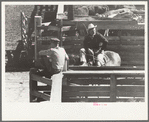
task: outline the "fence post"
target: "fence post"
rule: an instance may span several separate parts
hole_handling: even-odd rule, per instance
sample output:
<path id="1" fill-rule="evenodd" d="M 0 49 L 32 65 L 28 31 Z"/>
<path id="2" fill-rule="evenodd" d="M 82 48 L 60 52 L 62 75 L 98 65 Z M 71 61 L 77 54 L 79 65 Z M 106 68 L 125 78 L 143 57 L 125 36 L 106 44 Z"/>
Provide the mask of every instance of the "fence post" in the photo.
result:
<path id="1" fill-rule="evenodd" d="M 61 103 L 62 101 L 62 80 L 63 74 L 61 73 L 57 74 L 56 74 L 52 76 L 52 86 L 51 91 L 50 102 L 51 102 L 54 103 L 52 102 L 57 103 Z"/>
<path id="2" fill-rule="evenodd" d="M 35 16 L 35 17 L 34 21 L 35 20 L 34 24 L 35 24 L 34 28 L 35 27 L 34 31 L 35 29 L 35 66 L 39 64 L 37 64 L 38 56 L 38 50 L 37 49 L 38 45 L 37 36 L 40 36 L 41 34 L 41 30 L 37 30 L 37 26 L 41 26 L 42 22 L 42 20 L 41 16 Z"/>
<path id="3" fill-rule="evenodd" d="M 29 84 L 29 91 L 30 89 L 29 93 L 30 97 L 30 102 L 34 102 L 33 101 L 36 97 L 32 95 L 32 92 L 36 89 L 37 85 L 37 81 L 32 80 L 32 74 L 35 74 L 36 73 L 36 69 L 35 68 L 31 68 L 30 70 L 29 77 L 30 75 Z"/>
<path id="4" fill-rule="evenodd" d="M 58 28 L 59 26 L 58 37 L 60 40 L 60 45 L 62 48 L 63 42 L 62 34 L 63 32 L 62 33 L 63 20 L 61 18 L 59 21 Z"/>
<path id="5" fill-rule="evenodd" d="M 117 85 L 116 80 L 116 76 L 115 75 L 111 75 L 110 78 L 110 102 L 116 102 L 116 90 L 117 92 L 116 87 L 116 83 Z"/>

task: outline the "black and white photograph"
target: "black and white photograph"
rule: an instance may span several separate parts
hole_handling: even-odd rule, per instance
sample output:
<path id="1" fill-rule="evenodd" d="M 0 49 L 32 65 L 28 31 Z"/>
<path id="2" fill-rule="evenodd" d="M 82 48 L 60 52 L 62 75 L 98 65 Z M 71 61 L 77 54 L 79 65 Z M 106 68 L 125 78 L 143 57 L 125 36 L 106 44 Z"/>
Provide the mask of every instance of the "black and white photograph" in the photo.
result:
<path id="1" fill-rule="evenodd" d="M 25 121 L 30 120 L 34 121 L 73 120 L 95 120 L 99 121 L 104 120 L 148 120 L 148 37 L 148 5 L 147 1 L 82 1 L 42 1 L 44 2 L 34 1 L 27 2 L 19 1 L 12 1 L 10 2 L 1 2 L 2 38 L 1 44 L 2 52 L 2 120 L 10 121 Z"/>

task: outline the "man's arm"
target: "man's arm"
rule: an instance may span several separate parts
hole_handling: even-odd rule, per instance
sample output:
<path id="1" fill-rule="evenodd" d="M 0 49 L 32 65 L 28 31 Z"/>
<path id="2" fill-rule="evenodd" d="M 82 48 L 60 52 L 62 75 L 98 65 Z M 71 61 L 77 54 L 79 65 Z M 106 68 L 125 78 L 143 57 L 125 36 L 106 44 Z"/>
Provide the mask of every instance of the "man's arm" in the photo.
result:
<path id="1" fill-rule="evenodd" d="M 66 52 L 64 48 L 63 47 L 63 51 L 65 55 L 65 60 L 69 60 L 69 57 Z"/>
<path id="2" fill-rule="evenodd" d="M 39 55 L 42 56 L 43 55 L 47 55 L 48 53 L 48 51 L 47 50 L 43 50 L 39 52 Z"/>
<path id="3" fill-rule="evenodd" d="M 89 47 L 92 46 L 88 44 L 89 39 L 88 41 L 89 37 L 87 36 L 85 36 L 84 40 L 84 44 L 83 42 L 85 50 L 87 54 L 90 54 L 90 52 L 92 56 L 94 53 L 92 49 Z"/>

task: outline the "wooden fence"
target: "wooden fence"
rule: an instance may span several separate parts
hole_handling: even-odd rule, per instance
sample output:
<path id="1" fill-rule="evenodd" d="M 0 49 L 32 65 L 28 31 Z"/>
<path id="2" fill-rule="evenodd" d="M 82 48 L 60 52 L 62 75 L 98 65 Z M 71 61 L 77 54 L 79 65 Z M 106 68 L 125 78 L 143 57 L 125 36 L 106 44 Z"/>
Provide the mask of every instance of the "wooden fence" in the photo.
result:
<path id="1" fill-rule="evenodd" d="M 98 71 L 96 68 L 96 71 L 90 70 L 87 71 L 83 70 L 80 71 L 76 70 L 63 72 L 62 84 L 62 88 L 61 92 L 62 98 L 60 95 L 61 101 L 62 102 L 133 102 L 137 102 L 144 101 L 145 95 L 145 81 L 144 77 L 145 71 L 141 69 L 139 70 L 131 70 L 133 69 L 127 70 L 117 70 L 118 68 L 116 70 L 112 70 L 112 68 L 108 70 L 107 69 L 105 70 L 98 68 Z M 31 69 L 30 74 L 30 102 L 34 102 L 35 98 L 39 98 L 43 100 L 50 101 L 51 88 L 52 80 L 44 77 L 37 74 L 37 70 L 35 69 Z"/>

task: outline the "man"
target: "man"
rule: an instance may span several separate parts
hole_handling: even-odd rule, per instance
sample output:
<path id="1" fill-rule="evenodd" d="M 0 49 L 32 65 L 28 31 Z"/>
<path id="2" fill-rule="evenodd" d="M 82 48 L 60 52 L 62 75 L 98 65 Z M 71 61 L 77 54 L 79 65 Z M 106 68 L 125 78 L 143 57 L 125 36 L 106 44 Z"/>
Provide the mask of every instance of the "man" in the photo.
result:
<path id="1" fill-rule="evenodd" d="M 52 76 L 53 74 L 57 74 L 61 72 L 62 71 L 64 66 L 65 60 L 69 60 L 68 56 L 64 49 L 64 48 L 59 47 L 59 42 L 61 41 L 57 38 L 51 38 L 51 43 L 48 50 L 44 50 L 39 52 L 39 55 L 42 56 L 47 56 L 48 61 L 49 59 L 49 64 L 51 61 L 51 70 L 49 75 Z M 49 69 L 50 65 L 46 65 L 47 69 Z"/>
<path id="2" fill-rule="evenodd" d="M 52 65 L 51 66 L 51 72 L 50 70 L 49 75 L 51 75 L 52 82 L 51 91 L 50 98 L 50 102 L 55 103 L 55 102 L 60 103 L 62 99 L 62 78 L 63 76 L 61 72 L 62 71 L 64 66 L 65 60 L 68 60 L 69 59 L 68 56 L 63 48 L 59 47 L 59 42 L 61 41 L 57 38 L 51 38 L 51 42 L 50 46 L 48 50 L 40 51 L 39 54 L 41 56 L 47 56 L 49 61 L 50 61 Z M 45 65 L 48 66 L 50 65 Z"/>
<path id="3" fill-rule="evenodd" d="M 89 35 L 85 36 L 84 43 L 84 49 L 83 47 L 80 51 L 80 62 L 83 64 L 80 66 L 88 66 L 88 63 L 93 62 L 93 65 L 103 66 L 104 64 L 104 51 L 106 48 L 108 41 L 102 34 L 96 32 L 96 27 L 98 26 L 94 26 L 92 23 L 88 25 L 88 34 Z M 100 60 L 97 60 L 97 56 L 98 58 Z"/>

